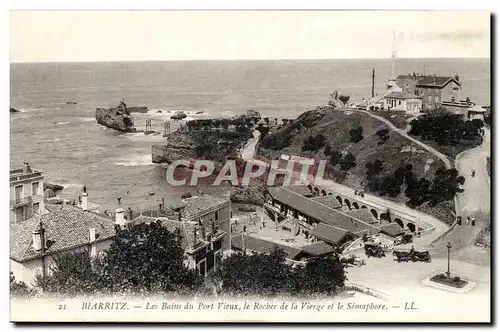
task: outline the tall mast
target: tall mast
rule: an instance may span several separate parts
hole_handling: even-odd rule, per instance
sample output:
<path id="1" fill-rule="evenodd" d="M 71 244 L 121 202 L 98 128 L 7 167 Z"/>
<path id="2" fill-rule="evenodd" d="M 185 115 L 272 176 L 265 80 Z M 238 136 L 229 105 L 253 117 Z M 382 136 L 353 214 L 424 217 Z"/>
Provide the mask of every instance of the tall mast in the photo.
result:
<path id="1" fill-rule="evenodd" d="M 375 69 L 373 69 L 372 72 L 372 99 L 375 96 L 374 91 L 375 75 Z"/>
<path id="2" fill-rule="evenodd" d="M 392 49 L 391 60 L 392 58 L 392 77 L 390 78 L 394 79 L 396 78 L 395 73 L 395 64 L 397 55 L 396 42 L 396 34 L 395 30 L 393 30 L 393 34 Z"/>

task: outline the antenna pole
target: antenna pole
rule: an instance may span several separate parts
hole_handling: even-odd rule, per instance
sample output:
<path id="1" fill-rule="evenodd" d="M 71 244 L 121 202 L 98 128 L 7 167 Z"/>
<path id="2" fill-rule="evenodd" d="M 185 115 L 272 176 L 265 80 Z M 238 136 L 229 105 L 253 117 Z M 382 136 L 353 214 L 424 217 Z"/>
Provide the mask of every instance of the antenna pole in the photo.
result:
<path id="1" fill-rule="evenodd" d="M 392 79 L 395 79 L 395 64 L 397 55 L 396 44 L 396 33 L 394 29 L 393 31 L 393 38 L 392 53 L 391 57 L 392 59 Z"/>
<path id="2" fill-rule="evenodd" d="M 372 99 L 375 96 L 374 91 L 375 75 L 375 69 L 373 69 L 372 72 Z"/>

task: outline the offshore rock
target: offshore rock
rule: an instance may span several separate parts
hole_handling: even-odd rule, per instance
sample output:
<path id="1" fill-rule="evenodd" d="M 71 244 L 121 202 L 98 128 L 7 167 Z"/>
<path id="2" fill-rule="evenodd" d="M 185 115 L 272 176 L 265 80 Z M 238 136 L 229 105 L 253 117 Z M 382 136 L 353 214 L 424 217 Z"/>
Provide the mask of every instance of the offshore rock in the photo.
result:
<path id="1" fill-rule="evenodd" d="M 20 111 L 16 109 L 11 107 L 10 109 L 10 113 L 15 113 L 20 112 Z"/>
<path id="2" fill-rule="evenodd" d="M 123 132 L 135 132 L 137 131 L 134 125 L 134 121 L 123 99 L 117 107 L 105 109 L 106 108 L 97 108 L 95 118 L 96 116 L 97 123 L 106 127 L 117 130 Z"/>

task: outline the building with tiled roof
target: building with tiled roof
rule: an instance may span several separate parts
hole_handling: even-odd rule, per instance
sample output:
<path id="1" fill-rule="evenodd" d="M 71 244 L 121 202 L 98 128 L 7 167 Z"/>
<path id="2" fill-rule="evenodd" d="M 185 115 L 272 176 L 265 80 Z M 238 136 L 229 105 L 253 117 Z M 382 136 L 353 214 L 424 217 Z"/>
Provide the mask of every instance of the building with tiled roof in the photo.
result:
<path id="1" fill-rule="evenodd" d="M 188 261 L 187 263 L 190 268 L 197 269 L 201 275 L 206 275 L 217 269 L 218 262 L 222 259 L 223 251 L 229 248 L 230 219 L 232 214 L 231 207 L 229 199 L 203 194 L 200 194 L 177 201 L 172 201 L 169 205 L 160 208 L 162 210 L 146 211 L 138 215 L 132 213 L 132 217 L 124 223 L 133 226 L 144 223 L 149 224 L 149 223 L 158 221 L 171 232 L 179 231 L 182 238 L 182 245 L 186 253 Z"/>
<path id="2" fill-rule="evenodd" d="M 325 196 L 309 198 L 299 195 L 285 187 L 270 187 L 266 196 L 267 200 L 264 206 L 271 219 L 278 223 L 280 219 L 292 220 L 296 227 L 292 227 L 294 235 L 303 236 L 307 239 L 317 240 L 321 240 L 332 246 L 339 248 L 344 247 L 345 243 L 353 240 L 364 235 L 371 235 L 379 233 L 380 229 L 377 225 L 372 225 L 368 222 L 341 210 L 339 207 L 339 202 L 332 196 Z"/>
<path id="3" fill-rule="evenodd" d="M 55 255 L 76 250 L 87 250 L 93 256 L 108 248 L 115 233 L 115 226 L 113 220 L 89 211 L 85 211 L 76 206 L 68 205 L 62 205 L 48 213 L 34 217 L 19 223 L 11 223 L 10 232 L 10 247 L 11 269 L 17 279 L 31 285 L 37 273 L 42 275 L 43 269 L 47 273 Z"/>

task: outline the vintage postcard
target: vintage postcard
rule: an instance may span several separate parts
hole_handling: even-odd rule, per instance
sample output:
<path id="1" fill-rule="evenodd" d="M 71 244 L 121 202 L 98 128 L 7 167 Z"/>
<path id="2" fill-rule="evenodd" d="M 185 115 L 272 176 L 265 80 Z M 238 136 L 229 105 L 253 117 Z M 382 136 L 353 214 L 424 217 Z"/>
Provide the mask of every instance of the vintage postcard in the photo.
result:
<path id="1" fill-rule="evenodd" d="M 10 320 L 16 322 L 491 322 L 490 144 L 491 120 L 490 12 L 477 11 L 17 11 L 10 11 Z"/>

